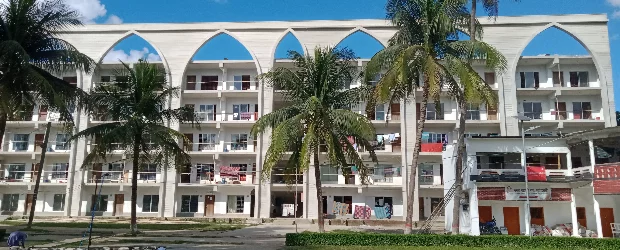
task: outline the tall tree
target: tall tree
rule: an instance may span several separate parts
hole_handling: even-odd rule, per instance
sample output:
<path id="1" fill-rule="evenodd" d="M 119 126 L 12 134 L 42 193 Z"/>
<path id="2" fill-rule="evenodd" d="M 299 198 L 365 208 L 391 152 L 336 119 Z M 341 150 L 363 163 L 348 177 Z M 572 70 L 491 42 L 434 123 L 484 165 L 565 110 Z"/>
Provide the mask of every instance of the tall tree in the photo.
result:
<path id="1" fill-rule="evenodd" d="M 407 215 L 405 229 L 405 234 L 412 233 L 413 197 L 416 184 L 418 161 L 421 144 L 421 139 L 425 124 L 427 104 L 429 101 L 434 102 L 436 107 L 440 107 L 440 95 L 443 88 L 447 89 L 457 100 L 474 96 L 489 103 L 496 103 L 494 93 L 469 64 L 473 56 L 492 69 L 506 64 L 500 53 L 486 43 L 474 41 L 458 41 L 460 27 L 467 27 L 471 19 L 466 6 L 467 0 L 389 0 L 386 7 L 388 19 L 397 27 L 397 33 L 389 40 L 389 46 L 375 55 L 368 64 L 365 73 L 365 81 L 369 82 L 378 72 L 385 72 L 376 87 L 373 101 L 380 102 L 409 101 L 419 87 L 423 88 L 414 149 L 408 181 Z M 475 35 L 481 35 L 477 31 Z"/>
<path id="2" fill-rule="evenodd" d="M 131 231 L 134 235 L 138 231 L 136 217 L 137 187 L 138 173 L 141 167 L 147 164 L 156 164 L 163 170 L 170 166 L 186 166 L 191 164 L 191 158 L 183 148 L 179 146 L 178 141 L 189 143 L 188 139 L 181 133 L 166 126 L 167 122 L 190 122 L 194 125 L 197 120 L 193 110 L 186 107 L 175 109 L 166 108 L 168 99 L 178 97 L 179 89 L 171 87 L 166 84 L 166 75 L 162 67 L 141 60 L 132 67 L 124 63 L 115 73 L 118 79 L 127 79 L 118 82 L 97 85 L 91 93 L 91 100 L 105 108 L 107 113 L 118 120 L 88 128 L 75 134 L 71 139 L 88 138 L 95 140 L 81 167 L 88 167 L 95 163 L 103 163 L 108 162 L 109 155 L 116 150 L 123 150 L 125 155 L 131 157 L 133 167 L 131 181 Z M 95 110 L 92 115 L 97 115 Z"/>
<path id="3" fill-rule="evenodd" d="M 616 111 L 616 116 L 617 126 L 620 126 L 620 111 Z"/>
<path id="4" fill-rule="evenodd" d="M 316 184 L 318 207 L 317 205 L 319 231 L 324 233 L 324 218 L 322 212 L 321 161 L 320 152 L 325 152 L 331 167 L 343 169 L 343 174 L 347 174 L 351 165 L 356 166 L 362 183 L 367 183 L 368 171 L 361 156 L 358 152 L 357 146 L 366 148 L 369 152 L 372 160 L 378 162 L 370 142 L 376 140 L 375 130 L 372 123 L 365 116 L 351 111 L 350 107 L 360 102 L 367 94 L 368 88 L 343 89 L 354 79 L 356 72 L 355 55 L 347 49 L 322 48 L 315 48 L 314 54 L 305 56 L 293 51 L 289 52 L 289 56 L 295 64 L 294 68 L 277 68 L 259 77 L 275 88 L 283 90 L 284 97 L 291 105 L 274 111 L 261 117 L 252 128 L 251 133 L 254 137 L 264 134 L 268 129 L 272 130 L 270 146 L 267 151 L 266 158 L 262 168 L 263 178 L 269 178 L 273 168 L 287 151 L 293 151 L 285 167 L 294 173 L 296 167 L 302 172 L 310 169 L 310 157 L 312 157 Z M 354 138 L 354 143 L 348 138 Z"/>
<path id="5" fill-rule="evenodd" d="M 466 86 L 462 86 L 459 94 L 464 98 L 458 98 L 459 120 L 457 150 L 455 162 L 456 164 L 456 173 L 455 184 L 457 188 L 455 193 L 453 205 L 452 230 L 453 233 L 458 233 L 460 225 L 460 216 L 461 198 L 463 195 L 462 187 L 463 181 L 462 176 L 465 151 L 465 128 L 468 103 L 474 105 L 479 104 L 479 99 L 476 92 L 472 92 L 473 96 L 465 94 Z M 479 1 L 490 18 L 496 18 L 499 13 L 499 0 L 471 0 L 471 12 L 469 26 L 469 34 L 482 33 L 482 28 L 478 23 L 476 18 L 477 6 Z M 470 39 L 473 43 L 480 37 L 476 35 L 470 35 Z M 475 55 L 471 55 L 469 64 L 473 60 L 478 59 Z M 496 103 L 489 103 L 488 107 L 494 107 Z M 487 93 L 482 93 L 484 97 Z"/>
<path id="6" fill-rule="evenodd" d="M 81 109 L 87 100 L 85 92 L 55 76 L 73 70 L 79 69 L 87 72 L 91 71 L 94 62 L 87 56 L 81 53 L 72 45 L 58 37 L 58 33 L 65 29 L 81 25 L 78 13 L 70 10 L 62 1 L 15 0 L 0 1 L 0 141 L 2 141 L 6 128 L 7 120 L 17 118 L 31 112 L 35 105 L 46 106 L 50 109 L 60 113 L 62 121 L 66 121 L 68 131 L 72 126 L 72 106 Z M 40 177 L 36 180 L 28 226 L 29 228 L 32 224 L 38 196 Z M 37 171 L 42 172 L 44 165 L 41 165 Z"/>
<path id="7" fill-rule="evenodd" d="M 7 119 L 12 118 L 13 114 L 24 112 L 31 112 L 34 105 L 48 106 L 52 110 L 60 113 L 62 120 L 68 121 L 71 126 L 73 107 L 81 108 L 86 104 L 87 96 L 85 92 L 55 76 L 70 71 L 81 70 L 89 73 L 95 64 L 93 60 L 81 53 L 72 45 L 59 37 L 59 32 L 82 24 L 79 20 L 79 14 L 75 11 L 69 9 L 62 0 L 8 0 L 0 2 L 0 141 L 4 135 Z"/>

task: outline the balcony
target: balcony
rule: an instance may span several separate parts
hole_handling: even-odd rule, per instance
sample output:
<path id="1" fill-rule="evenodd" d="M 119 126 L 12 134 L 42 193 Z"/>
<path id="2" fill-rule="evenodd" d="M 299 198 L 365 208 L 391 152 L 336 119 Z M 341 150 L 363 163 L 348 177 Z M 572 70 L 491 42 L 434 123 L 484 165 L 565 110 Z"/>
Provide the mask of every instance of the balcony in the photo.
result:
<path id="1" fill-rule="evenodd" d="M 38 171 L 21 171 L 17 170 L 15 171 L 7 169 L 1 173 L 3 174 L 0 178 L 0 182 L 11 183 L 32 183 L 36 182 Z M 63 184 L 63 185 L 68 183 L 68 171 L 50 170 L 43 170 L 40 185 L 53 184 Z M 53 165 L 48 168 L 52 169 Z"/>
<path id="2" fill-rule="evenodd" d="M 97 183 L 102 183 L 130 184 L 131 180 L 132 170 L 91 170 L 86 173 L 88 175 L 86 179 L 88 183 L 92 184 Z M 154 184 L 159 183 L 159 179 L 160 173 L 155 171 L 139 171 L 138 174 L 138 184 Z"/>
<path id="3" fill-rule="evenodd" d="M 372 186 L 401 186 L 403 182 L 400 167 L 394 167 L 391 165 L 377 165 L 377 166 L 369 168 L 367 183 Z M 327 166 L 321 166 L 321 178 L 322 184 L 327 185 L 346 186 L 357 187 L 362 185 L 357 169 L 353 168 L 350 170 L 350 174 L 344 176 L 342 170 Z"/>
<path id="4" fill-rule="evenodd" d="M 90 119 L 92 123 L 104 123 L 117 121 L 121 120 L 117 117 L 115 117 L 108 112 L 99 112 L 92 115 L 91 114 L 91 119 Z"/>
<path id="5" fill-rule="evenodd" d="M 0 154 L 30 154 L 34 153 L 39 154 L 42 152 L 41 146 L 43 142 L 41 141 L 37 141 L 33 143 L 29 140 L 10 140 L 7 142 L 5 142 L 0 150 Z M 55 142 L 57 141 L 48 141 L 47 154 L 69 154 L 70 146 L 71 146 L 69 142 L 63 141 Z M 23 138 L 26 139 L 31 139 L 29 138 Z"/>
<path id="6" fill-rule="evenodd" d="M 438 187 L 443 185 L 443 178 L 441 170 L 442 165 L 432 164 L 420 164 L 417 171 L 418 177 L 418 181 L 420 186 L 433 187 Z"/>
<path id="7" fill-rule="evenodd" d="M 204 97 L 220 97 L 224 96 L 233 97 L 256 97 L 259 89 L 258 81 L 253 81 L 223 81 L 195 82 L 189 81 L 184 84 L 183 95 L 190 98 L 193 97 L 197 98 Z"/>
<path id="8" fill-rule="evenodd" d="M 54 124 L 63 121 L 60 116 L 60 113 L 56 112 L 50 112 L 44 111 L 37 113 L 29 111 L 30 112 L 19 112 L 12 117 L 9 118 L 7 122 L 7 127 L 18 127 L 25 123 L 31 123 L 33 124 L 47 122 L 51 122 Z"/>
<path id="9" fill-rule="evenodd" d="M 220 121 L 223 121 L 233 123 L 254 123 L 257 119 L 258 121 L 258 112 L 237 112 L 235 113 L 222 113 L 220 119 L 223 119 Z"/>
<path id="10" fill-rule="evenodd" d="M 581 181 L 592 181 L 592 171 L 590 166 L 574 168 L 570 170 L 566 169 L 557 169 L 558 164 L 528 164 L 528 169 L 529 173 L 528 178 L 530 182 L 558 182 L 563 183 Z M 525 182 L 525 172 L 520 163 L 496 163 L 488 166 L 492 167 L 500 167 L 498 168 L 473 169 L 470 177 L 470 181 L 483 182 Z M 537 168 L 545 171 L 539 173 Z"/>
<path id="11" fill-rule="evenodd" d="M 258 179 L 252 171 L 242 171 L 237 167 L 231 167 L 226 166 L 218 168 L 215 172 L 201 172 L 200 174 L 193 170 L 190 172 L 180 173 L 178 176 L 178 181 L 182 186 L 201 185 L 252 185 L 257 183 Z"/>

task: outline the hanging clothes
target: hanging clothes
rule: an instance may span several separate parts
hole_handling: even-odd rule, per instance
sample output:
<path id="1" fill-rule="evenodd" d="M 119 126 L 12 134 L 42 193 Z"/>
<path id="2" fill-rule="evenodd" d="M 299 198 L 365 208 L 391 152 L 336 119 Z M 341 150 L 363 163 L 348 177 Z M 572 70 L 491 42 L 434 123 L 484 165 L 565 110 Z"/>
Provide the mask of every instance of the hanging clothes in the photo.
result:
<path id="1" fill-rule="evenodd" d="M 357 219 L 370 219 L 370 218 L 372 211 L 370 207 L 366 206 L 360 206 L 356 205 L 355 208 L 354 218 Z"/>
<path id="2" fill-rule="evenodd" d="M 394 135 L 396 134 L 391 134 L 387 135 L 389 136 L 389 141 L 392 142 L 394 141 L 396 136 Z"/>
<path id="3" fill-rule="evenodd" d="M 376 137 L 378 144 L 382 144 L 383 142 L 383 135 L 377 135 Z"/>

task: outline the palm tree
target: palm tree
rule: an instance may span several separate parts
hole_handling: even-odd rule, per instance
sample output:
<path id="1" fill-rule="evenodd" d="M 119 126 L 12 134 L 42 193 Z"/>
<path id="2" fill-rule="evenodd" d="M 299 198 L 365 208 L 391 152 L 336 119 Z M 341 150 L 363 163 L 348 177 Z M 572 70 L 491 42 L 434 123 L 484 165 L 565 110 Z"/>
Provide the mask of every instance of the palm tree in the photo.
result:
<path id="1" fill-rule="evenodd" d="M 165 109 L 167 102 L 170 98 L 178 97 L 179 89 L 167 86 L 166 81 L 166 74 L 160 66 L 141 60 L 132 67 L 122 62 L 122 68 L 115 72 L 118 78 L 127 80 L 104 85 L 96 85 L 91 94 L 93 102 L 105 107 L 107 112 L 118 120 L 88 128 L 75 134 L 71 139 L 86 138 L 96 139 L 96 144 L 91 145 L 90 151 L 85 158 L 82 167 L 86 167 L 96 163 L 108 162 L 107 159 L 114 150 L 122 150 L 123 154 L 130 157 L 133 165 L 131 189 L 131 230 L 133 234 L 137 233 L 136 210 L 138 173 L 140 168 L 147 164 L 155 164 L 165 169 L 166 166 L 186 166 L 191 164 L 191 158 L 178 143 L 179 139 L 188 144 L 188 139 L 181 133 L 166 126 L 169 121 L 182 122 L 196 122 L 196 118 L 193 111 L 185 107 L 178 109 Z M 96 115 L 95 110 L 92 115 Z"/>
<path id="2" fill-rule="evenodd" d="M 310 156 L 312 158 L 317 191 L 319 232 L 324 232 L 324 220 L 322 212 L 322 195 L 320 165 L 319 155 L 324 151 L 332 167 L 340 168 L 345 172 L 350 171 L 348 167 L 352 165 L 357 166 L 362 183 L 366 183 L 368 172 L 362 157 L 358 152 L 356 146 L 367 148 L 372 161 L 378 162 L 370 142 L 376 140 L 375 130 L 372 124 L 365 116 L 351 111 L 350 107 L 359 103 L 366 94 L 367 88 L 358 88 L 343 90 L 354 78 L 356 70 L 354 53 L 347 49 L 316 48 L 313 56 L 304 56 L 294 51 L 288 52 L 295 65 L 294 69 L 278 68 L 259 77 L 276 89 L 280 89 L 290 105 L 263 116 L 256 122 L 251 131 L 253 137 L 266 134 L 268 129 L 272 129 L 271 144 L 266 153 L 266 158 L 262 168 L 262 179 L 269 178 L 271 171 L 286 152 L 293 151 L 285 167 L 293 172 L 310 170 Z M 354 144 L 349 138 L 355 138 Z"/>
<path id="3" fill-rule="evenodd" d="M 616 116 L 617 126 L 620 126 L 620 111 L 616 111 Z"/>
<path id="4" fill-rule="evenodd" d="M 477 5 L 479 1 L 490 18 L 496 18 L 499 14 L 499 0 L 471 0 L 471 19 L 469 25 L 469 31 L 476 30 L 476 23 Z M 477 39 L 473 36 L 471 36 L 470 39 L 474 40 Z M 519 0 L 513 0 L 516 1 L 521 1 Z"/>
<path id="5" fill-rule="evenodd" d="M 0 2 L 0 140 L 2 140 L 6 127 L 6 121 L 14 114 L 20 112 L 32 112 L 31 108 L 36 104 L 44 105 L 60 113 L 61 120 L 69 121 L 68 125 L 72 124 L 72 107 L 82 108 L 86 103 L 85 92 L 63 80 L 55 76 L 76 69 L 90 72 L 95 64 L 93 60 L 81 53 L 73 46 L 64 40 L 58 37 L 59 32 L 68 28 L 82 25 L 77 12 L 71 10 L 60 0 L 47 1 L 43 0 L 8 0 Z"/>
<path id="6" fill-rule="evenodd" d="M 408 101 L 415 93 L 418 88 L 423 88 L 416 137 L 408 183 L 407 213 L 405 231 L 406 235 L 412 231 L 413 199 L 413 191 L 416 186 L 417 168 L 422 135 L 425 123 L 427 103 L 431 100 L 438 108 L 442 88 L 446 88 L 457 100 L 478 100 L 496 104 L 494 92 L 473 69 L 470 63 L 473 59 L 484 62 L 487 68 L 500 68 L 507 63 L 497 50 L 485 43 L 474 41 L 458 41 L 460 27 L 466 27 L 471 19 L 465 6 L 467 0 L 389 0 L 386 7 L 388 17 L 397 28 L 397 33 L 389 40 L 389 46 L 375 55 L 368 64 L 365 73 L 365 81 L 369 82 L 378 72 L 386 72 L 379 81 L 375 90 L 375 102 Z M 474 34 L 480 36 L 478 29 Z"/>
<path id="7" fill-rule="evenodd" d="M 0 141 L 2 141 L 6 128 L 7 120 L 16 118 L 32 111 L 33 106 L 38 104 L 60 113 L 62 121 L 67 121 L 67 130 L 72 129 L 72 107 L 82 108 L 87 100 L 85 92 L 55 76 L 70 70 L 78 69 L 87 72 L 91 71 L 94 62 L 87 56 L 79 52 L 75 47 L 58 37 L 58 33 L 65 29 L 81 25 L 77 12 L 69 10 L 65 4 L 61 1 L 17 0 L 0 1 Z M 41 173 L 35 183 L 32 205 L 27 227 L 32 226 L 38 196 Z"/>

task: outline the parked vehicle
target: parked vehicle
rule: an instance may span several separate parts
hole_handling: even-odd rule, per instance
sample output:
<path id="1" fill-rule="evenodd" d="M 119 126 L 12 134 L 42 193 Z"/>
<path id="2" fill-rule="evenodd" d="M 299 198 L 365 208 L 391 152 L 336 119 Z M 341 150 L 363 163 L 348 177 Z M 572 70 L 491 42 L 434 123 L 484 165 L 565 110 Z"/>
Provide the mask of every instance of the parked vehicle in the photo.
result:
<path id="1" fill-rule="evenodd" d="M 491 220 L 487 222 L 481 222 L 479 223 L 480 233 L 482 235 L 493 235 L 493 234 L 497 235 L 501 234 L 501 232 L 497 226 L 495 218 L 493 216 L 492 220 Z"/>

